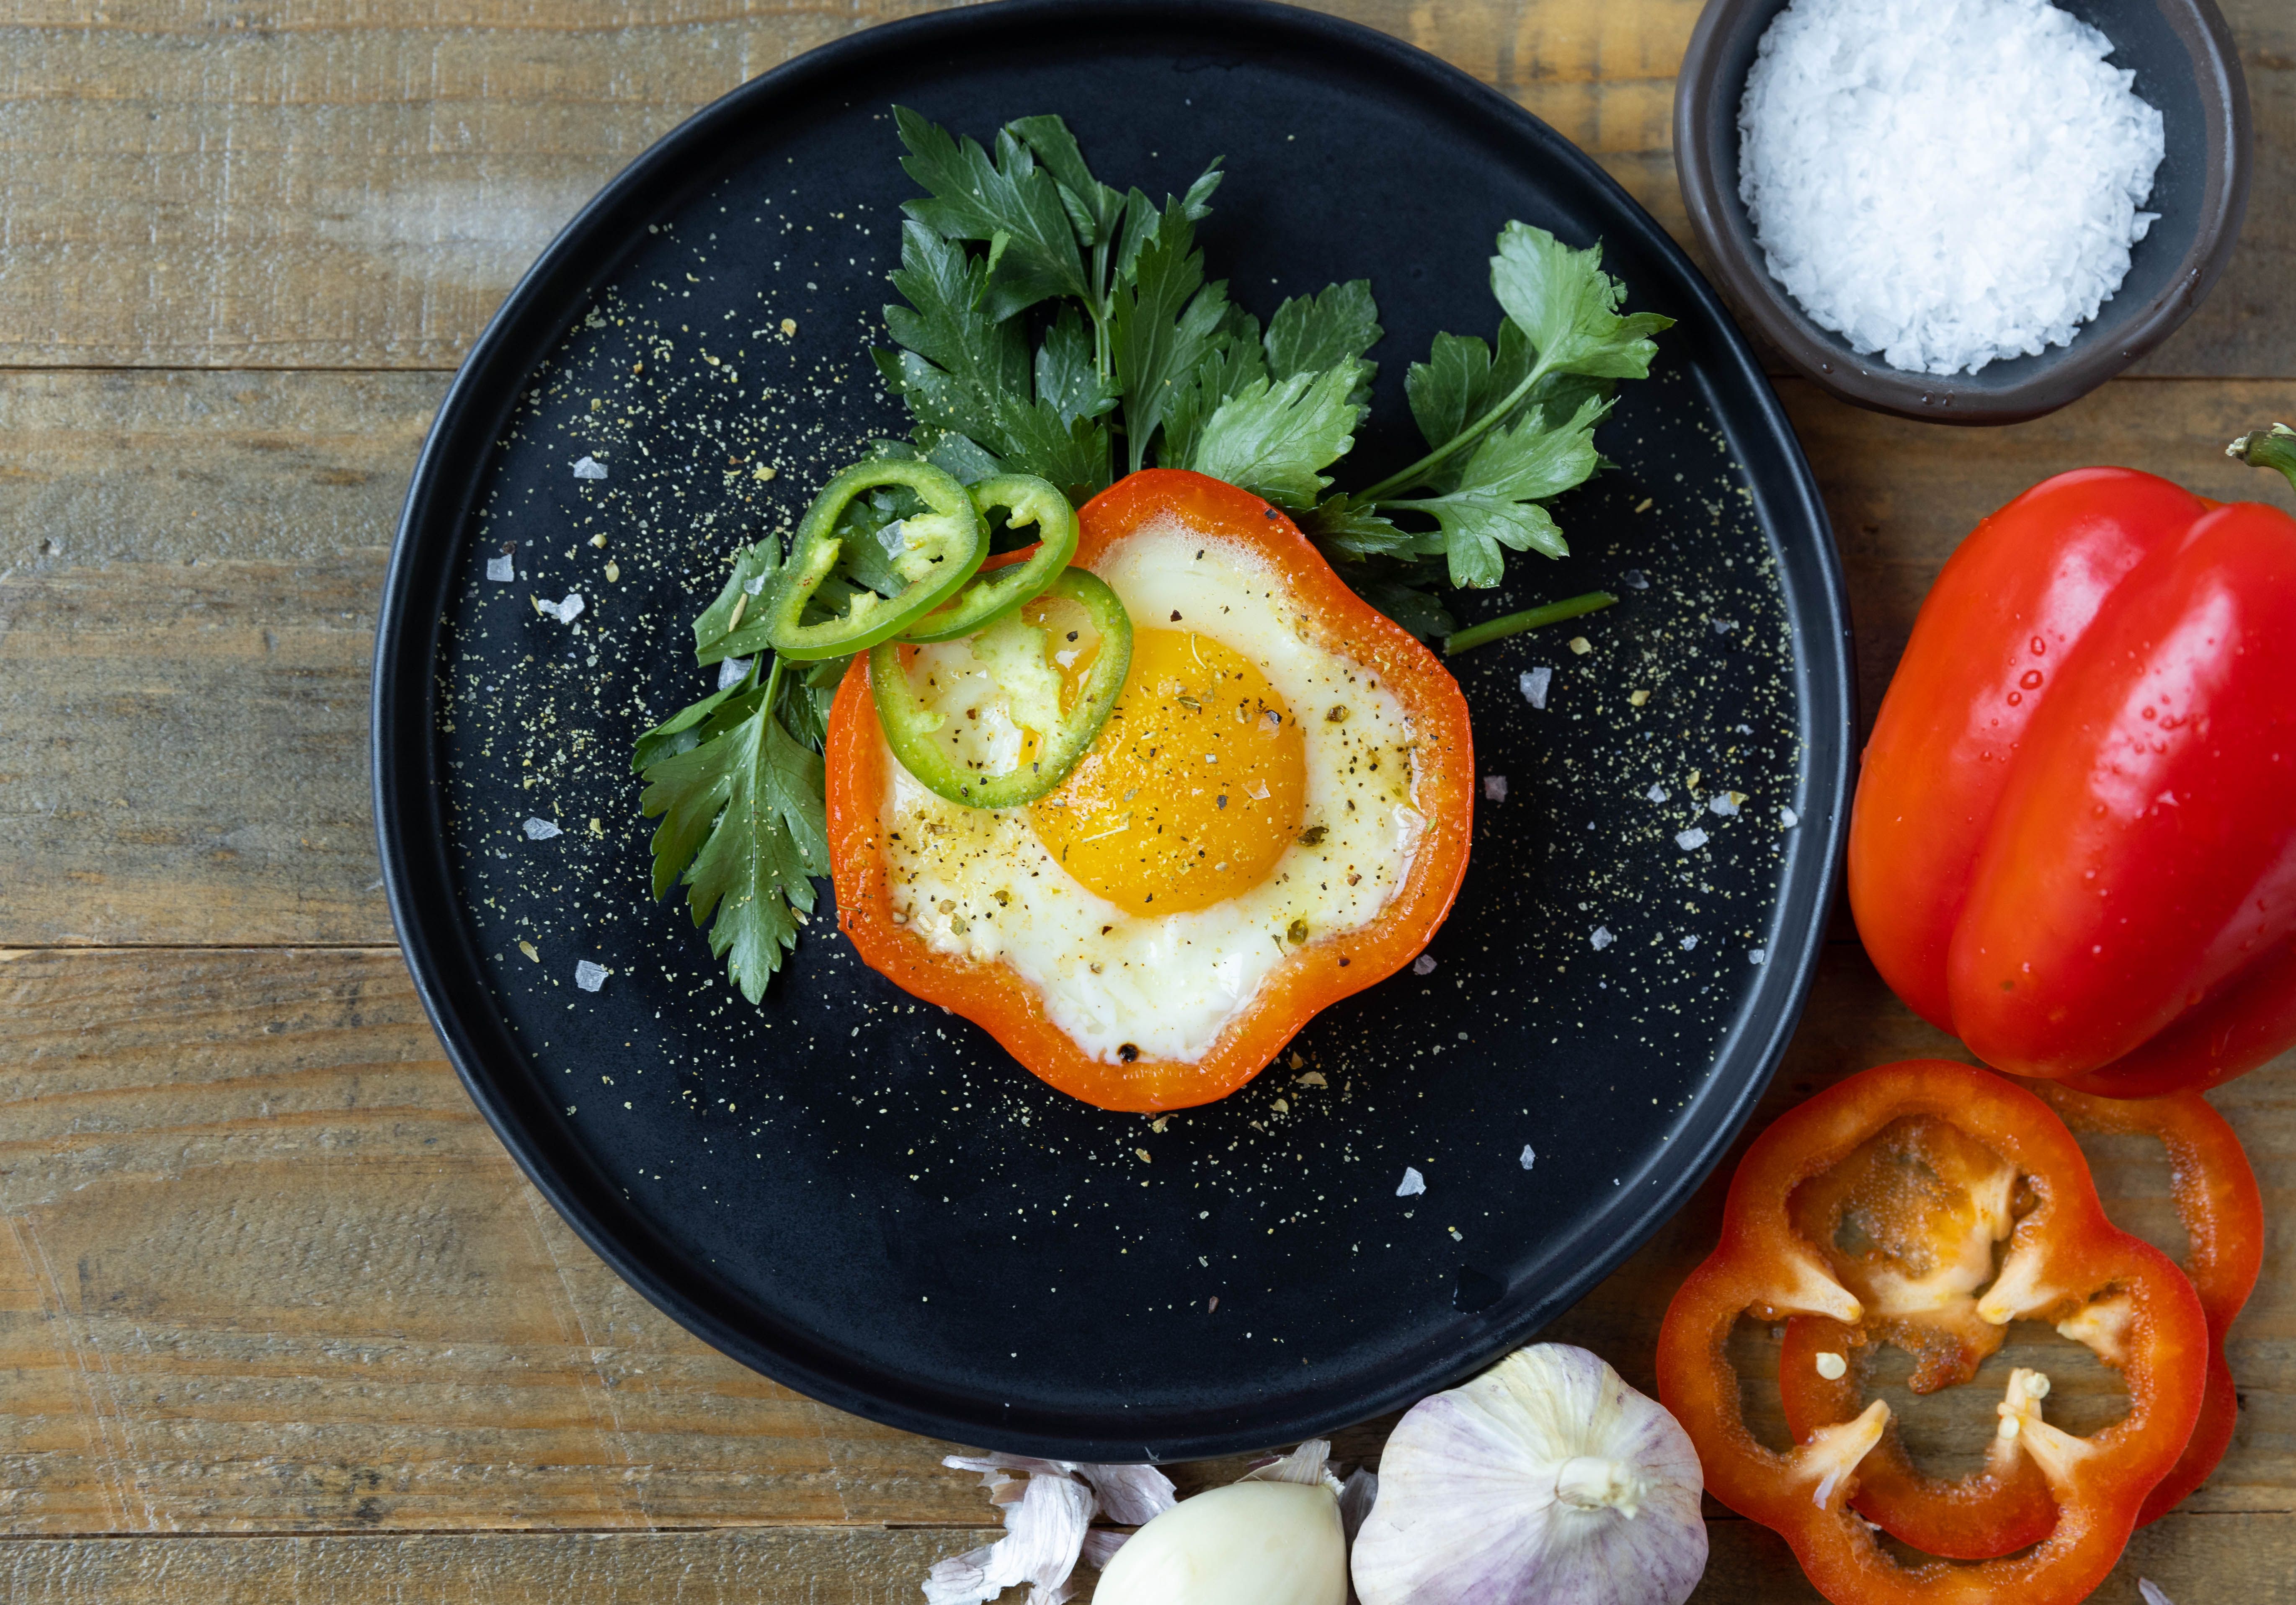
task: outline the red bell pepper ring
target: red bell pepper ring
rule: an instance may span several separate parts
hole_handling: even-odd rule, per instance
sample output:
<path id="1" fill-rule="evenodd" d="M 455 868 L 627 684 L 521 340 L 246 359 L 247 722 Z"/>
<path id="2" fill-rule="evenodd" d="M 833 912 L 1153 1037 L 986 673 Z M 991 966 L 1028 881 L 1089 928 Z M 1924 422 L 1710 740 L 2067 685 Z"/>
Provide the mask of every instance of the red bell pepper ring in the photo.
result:
<path id="1" fill-rule="evenodd" d="M 2149 474 L 2091 468 L 2048 479 L 1985 520 L 1950 560 L 1924 604 L 1866 752 L 1849 842 L 1849 890 L 1861 936 L 1882 976 L 1910 1005 L 1998 1068 L 2123 1097 L 2216 1085 L 2296 1044 L 2296 519 L 2259 503 L 2215 506 Z"/>
<path id="2" fill-rule="evenodd" d="M 1983 1069 L 1945 1060 L 1914 1060 L 1866 1071 L 1790 1110 L 1751 1145 L 1728 1189 L 1719 1246 L 1679 1289 L 1667 1312 L 1657 1354 L 1660 1397 L 1693 1438 L 1710 1494 L 1785 1537 L 1814 1585 L 1836 1605 L 2073 1605 L 2103 1581 L 2120 1554 L 2148 1494 L 2177 1464 L 2196 1421 L 2205 1385 L 2207 1321 L 2192 1286 L 2163 1254 L 2109 1224 L 2072 1134 L 2037 1096 Z M 1762 1445 L 1746 1427 L 1726 1342 L 1742 1313 L 1767 1322 L 1819 1315 L 1859 1329 L 1870 1313 L 1844 1281 L 1861 1280 L 1874 1291 L 1876 1322 L 1912 1299 L 1999 1328 L 2013 1319 L 2045 1319 L 2118 1355 L 2130 1396 L 2128 1414 L 2091 1437 L 2076 1437 L 2044 1421 L 2034 1374 L 2019 1372 L 1999 1429 L 2005 1453 L 2033 1463 L 2055 1503 L 2057 1519 L 2032 1548 L 1964 1566 L 1899 1567 L 1852 1509 L 1867 1461 L 1890 1424 L 1888 1404 L 1877 1399 L 1849 1421 L 1819 1427 L 1784 1454 Z M 1795 1228 L 1796 1192 L 1890 1143 L 1943 1159 L 1944 1188 L 1923 1190 L 1911 1168 L 1874 1166 L 1830 1194 L 1830 1208 L 1865 1209 L 1847 1241 L 1876 1244 L 1886 1252 L 1852 1265 L 1839 1229 L 1814 1240 Z M 1982 1237 L 1985 1268 L 1972 1281 L 1978 1257 L 1924 1235 L 1941 1224 Z M 2005 1212 L 2010 1222 L 1997 1273 L 1990 1267 L 1994 1232 Z M 2008 1174 L 2006 1183 L 1970 1149 L 1990 1151 Z"/>
<path id="3" fill-rule="evenodd" d="M 2174 1469 L 2146 1495 L 2136 1525 L 2149 1525 L 2199 1486 L 2220 1462 L 2232 1437 L 2238 1405 L 2223 1345 L 2230 1324 L 2245 1303 L 2260 1272 L 2264 1225 L 2260 1191 L 2243 1150 L 2228 1123 L 2197 1093 L 2140 1100 L 2105 1100 L 2044 1081 L 2032 1088 L 2075 1133 L 2151 1135 L 2168 1150 L 2175 1204 L 2191 1246 L 2184 1266 L 2207 1319 L 2209 1344 L 2205 1388 L 2197 1424 Z M 2043 1540 L 2055 1522 L 2055 1504 L 2034 1462 L 2012 1452 L 2014 1440 L 1995 1440 L 1984 1470 L 1959 1479 L 1928 1478 L 1915 1470 L 1892 1436 L 1861 1465 L 1856 1511 L 1900 1540 L 1927 1552 L 1963 1559 L 1988 1559 Z M 1799 1437 L 1856 1416 L 1861 1403 L 1860 1358 L 1871 1354 L 1872 1330 L 1858 1334 L 1821 1317 L 1790 1321 L 1780 1361 L 1780 1392 L 1789 1429 Z M 1850 1357 L 1843 1375 L 1829 1378 L 1820 1371 L 1817 1357 L 1827 1353 Z M 2012 1381 L 2011 1410 L 2019 1409 L 2030 1386 Z"/>

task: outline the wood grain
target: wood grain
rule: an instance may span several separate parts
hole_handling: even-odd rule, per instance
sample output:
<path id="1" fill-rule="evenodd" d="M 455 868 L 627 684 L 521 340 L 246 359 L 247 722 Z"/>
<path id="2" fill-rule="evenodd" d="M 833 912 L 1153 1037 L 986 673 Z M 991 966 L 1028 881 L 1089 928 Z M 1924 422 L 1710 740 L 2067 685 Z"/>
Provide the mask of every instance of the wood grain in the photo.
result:
<path id="1" fill-rule="evenodd" d="M 0 1596 L 14 1605 L 174 1605 L 191 1598 L 213 1605 L 400 1605 L 408 1601 L 473 1600 L 525 1605 L 915 1605 L 919 1580 L 933 1560 L 982 1542 L 980 1532 L 791 1529 L 636 1535 L 545 1534 L 32 1540 L 0 1544 Z M 2141 1605 L 2136 1580 L 2147 1576 L 2183 1605 L 2284 1599 L 2284 1557 L 2296 1544 L 2296 1517 L 2232 1519 L 2177 1514 L 2137 1535 L 2123 1563 L 2092 1598 L 2092 1605 Z M 1710 1523 L 1710 1567 L 1691 1605 L 1818 1605 L 1780 1539 L 1749 1522 Z M 1089 1605 L 1091 1576 L 1086 1573 L 1074 1605 Z"/>
<path id="2" fill-rule="evenodd" d="M 981 1514 L 967 1481 L 938 1470 L 939 1445 L 840 1415 L 746 1372 L 663 1319 L 586 1250 L 515 1170 L 443 1062 L 395 951 L 263 950 L 160 954 L 19 952 L 0 966 L 0 1531 L 56 1532 L 969 1520 Z"/>
<path id="3" fill-rule="evenodd" d="M 0 373 L 0 749 L 1 943 L 390 943 L 369 816 L 364 749 L 373 609 L 405 476 L 444 381 L 428 373 Z M 2220 497 L 2289 497 L 2276 479 L 2225 461 L 2223 442 L 2271 416 L 2296 414 L 2296 385 L 2267 381 L 2118 382 L 2051 418 L 2003 430 L 1943 430 L 1849 408 L 1797 381 L 1779 385 L 1823 487 L 1844 556 L 1858 640 L 1862 705 L 1870 721 L 1923 594 L 1947 555 L 1977 520 L 2047 472 L 2100 461 L 2149 469 Z"/>
<path id="4" fill-rule="evenodd" d="M 652 1310 L 580 1244 L 520 1176 L 443 1063 L 394 951 L 273 949 L 217 951 L 16 950 L 0 967 L 0 1534 L 977 1522 L 985 1513 L 970 1479 L 938 1469 L 939 1446 L 806 1402 L 714 1354 Z M 2263 1286 L 2236 1330 L 2234 1365 L 2251 1388 L 2234 1454 L 2190 1509 L 2288 1511 L 2296 1462 L 2296 1244 L 2272 1243 Z M 1890 1000 L 1855 948 L 1835 946 L 1769 1104 L 1775 1110 L 1856 1068 L 1950 1046 Z M 1719 1190 L 1714 1186 L 1548 1335 L 1595 1347 L 1646 1388 L 1659 1314 L 1683 1272 L 1710 1247 Z M 2256 1158 L 2276 1221 L 2296 1217 L 2296 1059 L 2218 1094 Z M 2096 1151 L 2100 1187 L 2131 1226 L 2174 1243 L 2164 1167 L 2126 1145 Z M 1988 1383 L 1922 1401 L 1910 1421 L 1916 1447 L 1982 1442 L 1995 1394 Z M 2065 1351 L 2050 1358 L 2061 1410 L 2110 1387 L 2064 1367 Z M 1341 1436 L 1343 1458 L 1374 1458 L 1385 1422 Z M 1233 1478 L 1239 1462 L 1189 1468 L 1189 1487 Z"/>
<path id="5" fill-rule="evenodd" d="M 10 942 L 392 942 L 373 843 L 364 748 L 373 618 L 388 545 L 414 456 L 446 382 L 436 374 L 0 373 L 0 864 L 7 866 L 0 939 Z"/>
<path id="6" fill-rule="evenodd" d="M 0 253 L 0 365 L 447 367 L 458 360 L 515 277 L 579 204 L 656 138 L 698 107 L 816 44 L 931 5 L 921 0 L 646 0 L 603 14 L 569 7 L 545 13 L 508 0 L 211 4 L 134 0 L 102 7 L 29 0 L 0 25 L 0 188 L 11 200 L 6 251 Z M 1680 237 L 1685 231 L 1669 149 L 1673 84 L 1699 0 L 1339 0 L 1324 6 L 1419 45 L 1503 90 L 1588 151 Z M 2265 376 L 2296 372 L 2296 330 L 2271 315 L 2296 260 L 2296 13 L 2281 0 L 2226 0 L 2255 106 L 2259 158 L 2244 248 L 2208 307 L 2144 367 L 2152 374 Z"/>

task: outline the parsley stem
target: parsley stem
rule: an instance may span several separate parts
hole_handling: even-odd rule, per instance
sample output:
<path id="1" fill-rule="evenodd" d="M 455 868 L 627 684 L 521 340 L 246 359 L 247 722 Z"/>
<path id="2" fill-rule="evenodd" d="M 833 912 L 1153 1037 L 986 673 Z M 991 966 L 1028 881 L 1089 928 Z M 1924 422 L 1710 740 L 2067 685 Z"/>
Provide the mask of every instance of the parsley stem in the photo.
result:
<path id="1" fill-rule="evenodd" d="M 762 705 L 768 718 L 777 717 L 777 698 L 783 670 L 783 661 L 778 653 L 773 653 L 770 671 L 767 678 L 766 692 Z M 752 686 L 756 683 L 758 663 L 753 659 L 748 678 Z"/>
<path id="2" fill-rule="evenodd" d="M 1443 644 L 1446 656 L 1455 655 L 1503 638 L 1596 611 L 1614 604 L 1619 599 L 1611 593 L 1597 591 L 1493 619 L 1449 635 Z"/>
<path id="3" fill-rule="evenodd" d="M 1365 491 L 1354 494 L 1349 500 L 1358 504 L 1372 504 L 1425 481 L 1427 473 L 1463 448 L 1477 441 L 1507 416 L 1547 373 L 1548 366 L 1541 361 L 1504 400 L 1450 439 L 1416 463 Z"/>

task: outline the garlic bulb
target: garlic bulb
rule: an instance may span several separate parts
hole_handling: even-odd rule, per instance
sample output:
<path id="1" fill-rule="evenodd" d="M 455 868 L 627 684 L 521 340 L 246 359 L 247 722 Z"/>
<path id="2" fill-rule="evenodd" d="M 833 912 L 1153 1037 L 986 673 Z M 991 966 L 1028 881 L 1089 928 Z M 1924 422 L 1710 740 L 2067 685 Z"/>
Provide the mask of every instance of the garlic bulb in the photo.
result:
<path id="1" fill-rule="evenodd" d="M 1094 1595 L 1095 1605 L 1348 1605 L 1347 1543 L 1342 1527 L 1339 1486 L 1323 1468 L 1327 1444 L 1313 1439 L 1289 1457 L 1248 1474 L 1244 1480 L 1188 1498 L 1140 1528 L 1109 1561 Z"/>
<path id="2" fill-rule="evenodd" d="M 1701 1468 L 1687 1434 L 1660 1405 L 1631 1388 L 1595 1355 L 1564 1345 L 1543 1345 L 1520 1350 L 1464 1387 L 1421 1401 L 1399 1422 L 1382 1454 L 1377 1501 L 1355 1544 L 1351 1571 L 1364 1605 L 1682 1605 L 1704 1571 L 1708 1535 L 1700 1512 Z"/>

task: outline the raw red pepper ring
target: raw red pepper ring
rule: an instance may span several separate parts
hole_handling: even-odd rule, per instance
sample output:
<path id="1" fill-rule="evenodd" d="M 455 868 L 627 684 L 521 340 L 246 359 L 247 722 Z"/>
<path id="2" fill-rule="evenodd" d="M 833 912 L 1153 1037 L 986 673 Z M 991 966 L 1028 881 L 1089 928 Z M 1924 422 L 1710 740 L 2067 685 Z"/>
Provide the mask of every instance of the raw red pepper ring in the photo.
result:
<path id="1" fill-rule="evenodd" d="M 2191 1285 L 2163 1254 L 2109 1224 L 2073 1136 L 2038 1097 L 1983 1069 L 1945 1060 L 1914 1060 L 1866 1071 L 1790 1110 L 1753 1142 L 1728 1189 L 1719 1247 L 1679 1289 L 1667 1313 L 1657 1355 L 1660 1397 L 1692 1436 L 1714 1496 L 1784 1536 L 1815 1586 L 1836 1605 L 2073 1605 L 2111 1571 L 2148 1494 L 2178 1461 L 2199 1413 L 2205 1382 L 2206 1317 Z M 2045 1319 L 2119 1352 L 2130 1400 L 2126 1416 L 2087 1439 L 2072 1437 L 2044 1421 L 2030 1373 L 2022 1373 L 2000 1430 L 2018 1457 L 2036 1465 L 2058 1513 L 2047 1536 L 2021 1552 L 1966 1565 L 1898 1566 L 1852 1509 L 1864 1467 L 1890 1423 L 1887 1404 L 1876 1399 L 1850 1421 L 1821 1427 L 1784 1454 L 1762 1445 L 1747 1428 L 1726 1344 L 1742 1313 L 1767 1322 L 1819 1315 L 1855 1329 L 1923 1306 L 1945 1312 L 1956 1344 L 1937 1356 L 1940 1369 L 1956 1368 L 1977 1342 L 1961 1327 L 1964 1314 L 1997 1328 L 2014 1319 Z M 1796 1193 L 1813 1182 L 1812 1199 L 1843 1213 L 1833 1232 L 1815 1241 L 1795 1227 Z M 1994 1270 L 1994 1230 L 2006 1220 L 2006 1249 Z M 1893 1151 L 1930 1164 L 1875 1163 Z M 1866 1284 L 1874 1307 L 1851 1292 L 1845 1279 Z M 1847 1185 L 1825 1181 L 1846 1167 Z"/>
<path id="2" fill-rule="evenodd" d="M 1997 1068 L 2124 1098 L 2212 1085 L 2260 1064 L 2296 1041 L 2296 519 L 2260 502 L 2216 505 L 2147 473 L 2097 467 L 2048 479 L 1984 520 L 1955 553 L 1925 601 L 1866 749 L 1849 839 L 1849 888 L 1861 937 L 1884 979 L 1912 1007 Z"/>
<path id="3" fill-rule="evenodd" d="M 2223 1351 L 2226 1333 L 2252 1290 L 2261 1265 L 2263 1227 L 2261 1195 L 2244 1151 L 2228 1123 L 2197 1093 L 2141 1100 L 2103 1100 L 2043 1081 L 2031 1088 L 2077 1133 L 2151 1135 L 2169 1151 L 2175 1205 L 2191 1246 L 2185 1267 L 2208 1321 L 2207 1380 L 2198 1422 L 2177 1465 L 2146 1497 L 2136 1525 L 2148 1525 L 2199 1486 L 2219 1462 L 2233 1434 L 2236 1412 L 2234 1381 Z M 2055 1521 L 2055 1504 L 2034 1462 L 2012 1452 L 2014 1440 L 1994 1440 L 1984 1471 L 1952 1481 L 1923 1478 L 1911 1467 L 1893 1434 L 1862 1464 L 1856 1510 L 1895 1537 L 1927 1552 L 1965 1559 L 1990 1558 L 2042 1540 Z M 1860 1368 L 1854 1358 L 1842 1376 L 1829 1379 L 1817 1369 L 1820 1355 L 1870 1352 L 1874 1329 L 1857 1334 L 1822 1317 L 1790 1321 L 1780 1362 L 1780 1390 L 1788 1426 L 1797 1438 L 1856 1416 L 1860 1405 Z M 2031 1385 L 2013 1383 L 2012 1413 L 2028 1402 Z"/>
<path id="4" fill-rule="evenodd" d="M 2234 1384 L 2224 1350 L 2226 1333 L 2253 1290 L 2261 1270 L 2265 1225 L 2260 1190 L 2243 1148 L 2229 1123 L 2196 1092 L 2133 1100 L 2087 1095 L 2061 1085 L 2041 1084 L 2033 1088 L 2076 1133 L 2152 1135 L 2165 1148 L 2171 1166 L 2173 1202 L 2190 1243 L 2184 1266 L 2209 1323 L 2208 1382 L 2198 1421 L 2180 1461 L 2148 1497 L 2138 1519 L 2144 1526 L 2164 1514 L 2207 1479 L 2230 1445 L 2237 1412 Z"/>

